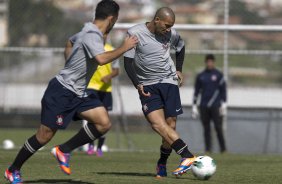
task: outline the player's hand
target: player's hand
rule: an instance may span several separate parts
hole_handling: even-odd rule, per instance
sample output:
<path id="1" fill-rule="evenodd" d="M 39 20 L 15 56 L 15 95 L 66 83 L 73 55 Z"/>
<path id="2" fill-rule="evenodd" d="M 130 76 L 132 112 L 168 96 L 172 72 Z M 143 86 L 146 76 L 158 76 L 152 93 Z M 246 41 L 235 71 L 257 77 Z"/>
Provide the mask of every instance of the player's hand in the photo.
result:
<path id="1" fill-rule="evenodd" d="M 198 109 L 196 105 L 193 105 L 192 108 L 192 117 L 193 119 L 197 119 L 199 115 Z"/>
<path id="2" fill-rule="evenodd" d="M 136 46 L 138 42 L 138 38 L 135 36 L 126 36 L 126 37 L 123 44 L 122 45 L 122 46 L 126 51 L 131 49 L 135 47 Z"/>
<path id="3" fill-rule="evenodd" d="M 101 81 L 104 83 L 110 83 L 111 81 L 111 76 L 109 75 L 107 75 L 103 77 L 102 76 Z"/>
<path id="4" fill-rule="evenodd" d="M 179 86 L 181 87 L 183 84 L 183 80 L 184 78 L 182 72 L 178 71 L 176 73 L 178 77 Z"/>
<path id="5" fill-rule="evenodd" d="M 146 97 L 150 97 L 151 96 L 150 92 L 147 92 L 147 94 L 144 90 L 144 89 L 143 85 L 139 84 L 137 87 L 139 94 Z"/>
<path id="6" fill-rule="evenodd" d="M 222 116 L 226 116 L 227 114 L 227 104 L 226 103 L 222 103 L 220 109 L 219 109 L 221 117 Z"/>

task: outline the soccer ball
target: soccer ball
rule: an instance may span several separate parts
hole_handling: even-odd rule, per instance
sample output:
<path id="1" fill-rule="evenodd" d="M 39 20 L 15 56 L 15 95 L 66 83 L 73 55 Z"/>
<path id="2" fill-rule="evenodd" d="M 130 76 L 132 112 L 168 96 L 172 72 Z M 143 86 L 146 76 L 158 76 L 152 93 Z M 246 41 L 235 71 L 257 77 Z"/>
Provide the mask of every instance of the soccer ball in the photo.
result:
<path id="1" fill-rule="evenodd" d="M 3 149 L 8 150 L 14 149 L 15 147 L 15 146 L 12 140 L 7 139 L 3 141 L 2 146 L 3 144 Z"/>
<path id="2" fill-rule="evenodd" d="M 216 165 L 215 160 L 208 156 L 200 156 L 196 158 L 193 164 L 191 169 L 193 174 L 197 179 L 204 180 L 208 180 L 216 171 Z"/>

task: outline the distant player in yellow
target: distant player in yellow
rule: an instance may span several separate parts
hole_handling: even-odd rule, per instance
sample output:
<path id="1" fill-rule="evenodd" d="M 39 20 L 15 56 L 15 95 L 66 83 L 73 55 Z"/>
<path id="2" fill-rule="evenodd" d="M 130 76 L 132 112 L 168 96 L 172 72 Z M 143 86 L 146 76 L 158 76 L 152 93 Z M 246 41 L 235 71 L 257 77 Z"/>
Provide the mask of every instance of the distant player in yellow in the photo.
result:
<path id="1" fill-rule="evenodd" d="M 112 101 L 112 86 L 111 79 L 119 75 L 119 62 L 120 61 L 116 60 L 111 63 L 102 66 L 98 66 L 97 70 L 92 77 L 87 88 L 89 89 L 87 90 L 92 92 L 90 93 L 95 93 L 103 104 L 106 109 L 106 110 L 111 111 L 113 102 Z M 102 147 L 105 141 L 105 136 L 103 136 L 98 139 L 98 143 L 96 153 L 94 150 L 94 142 L 90 143 L 89 144 L 87 152 L 88 155 L 91 155 L 95 153 L 99 157 L 103 156 Z M 106 43 L 104 49 L 105 47 L 105 51 L 111 51 L 115 49 L 110 45 L 111 44 Z M 83 124 L 85 124 L 88 122 L 85 120 L 83 120 Z"/>

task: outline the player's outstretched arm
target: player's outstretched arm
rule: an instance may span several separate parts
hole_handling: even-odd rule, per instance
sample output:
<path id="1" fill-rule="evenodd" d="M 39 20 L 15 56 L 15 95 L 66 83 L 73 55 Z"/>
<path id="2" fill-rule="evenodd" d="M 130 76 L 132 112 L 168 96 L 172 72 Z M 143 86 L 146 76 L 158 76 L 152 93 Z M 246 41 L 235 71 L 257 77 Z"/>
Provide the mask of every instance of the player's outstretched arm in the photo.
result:
<path id="1" fill-rule="evenodd" d="M 136 46 L 138 42 L 138 40 L 136 36 L 131 36 L 129 37 L 127 36 L 124 41 L 122 45 L 116 49 L 112 51 L 105 52 L 101 54 L 95 56 L 96 61 L 100 64 L 98 65 L 104 65 L 111 62 L 121 56 L 122 54 Z"/>

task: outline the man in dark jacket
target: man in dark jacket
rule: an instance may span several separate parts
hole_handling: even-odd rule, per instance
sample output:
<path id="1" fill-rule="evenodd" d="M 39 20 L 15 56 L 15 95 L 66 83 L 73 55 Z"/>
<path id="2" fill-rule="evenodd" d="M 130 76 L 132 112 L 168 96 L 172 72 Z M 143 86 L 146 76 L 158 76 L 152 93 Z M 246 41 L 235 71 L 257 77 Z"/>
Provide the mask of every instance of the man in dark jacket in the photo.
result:
<path id="1" fill-rule="evenodd" d="M 225 152 L 226 148 L 223 131 L 223 117 L 227 115 L 226 94 L 226 84 L 223 75 L 220 71 L 216 69 L 215 64 L 215 59 L 214 55 L 210 54 L 206 56 L 205 61 L 206 65 L 206 69 L 197 75 L 195 84 L 194 95 L 192 110 L 192 116 L 195 120 L 199 115 L 197 106 L 198 98 L 201 95 L 199 102 L 200 117 L 204 128 L 205 150 L 207 152 L 211 152 L 212 147 L 211 130 L 211 121 L 213 121 L 220 147 L 220 152 Z"/>

